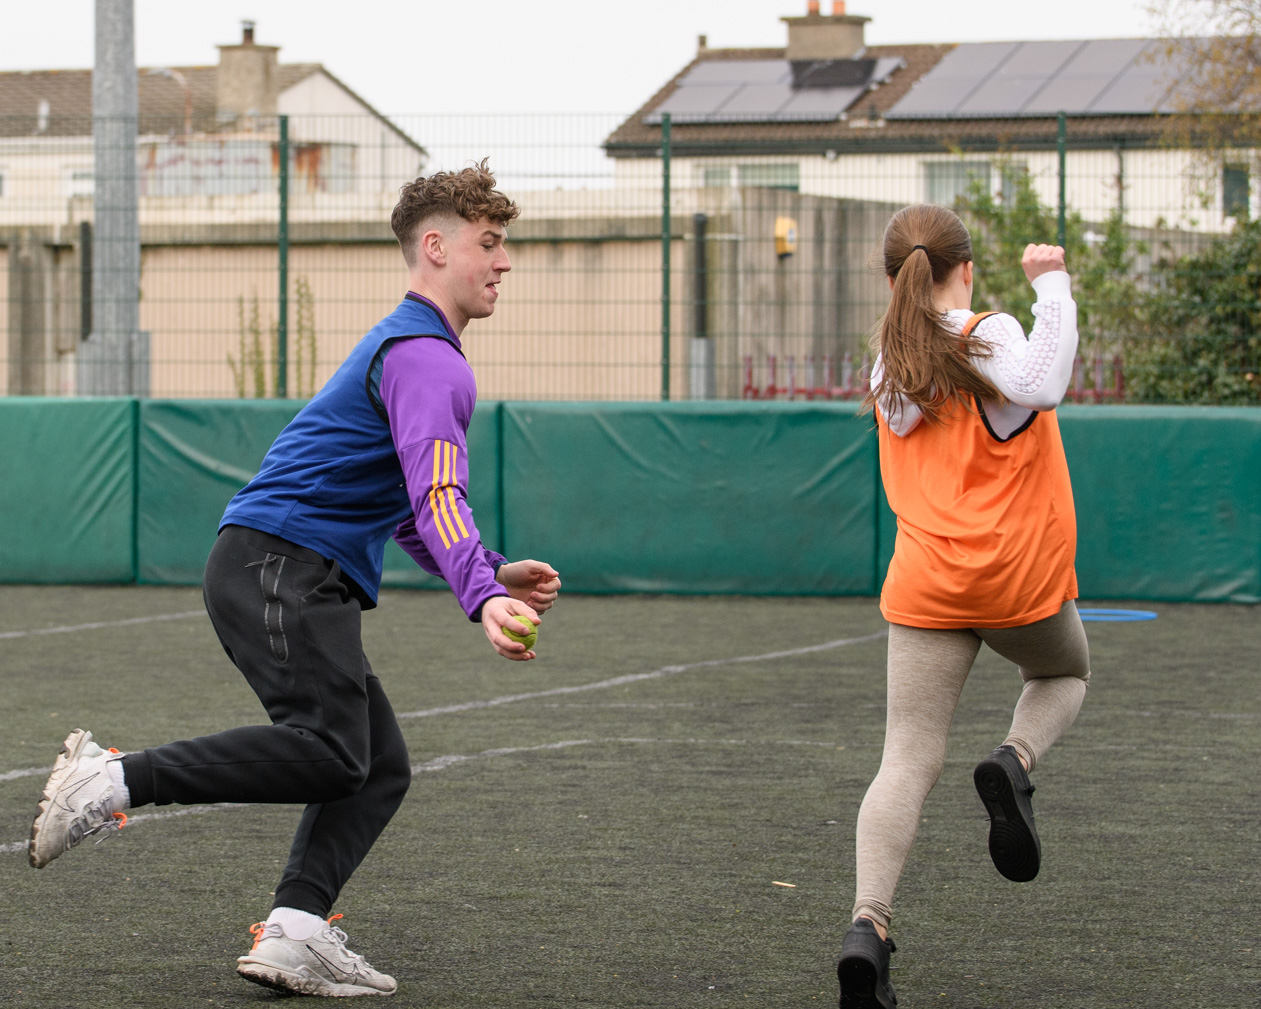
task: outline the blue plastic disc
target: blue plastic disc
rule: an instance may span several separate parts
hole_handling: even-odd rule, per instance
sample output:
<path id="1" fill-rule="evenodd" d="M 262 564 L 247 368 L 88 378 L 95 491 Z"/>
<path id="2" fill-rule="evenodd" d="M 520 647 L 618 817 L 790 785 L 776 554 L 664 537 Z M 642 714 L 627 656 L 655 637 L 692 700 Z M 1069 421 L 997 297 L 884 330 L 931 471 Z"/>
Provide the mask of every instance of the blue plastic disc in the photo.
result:
<path id="1" fill-rule="evenodd" d="M 1123 622 L 1155 620 L 1158 615 L 1155 611 L 1120 609 L 1081 609 L 1079 614 L 1083 622 Z"/>

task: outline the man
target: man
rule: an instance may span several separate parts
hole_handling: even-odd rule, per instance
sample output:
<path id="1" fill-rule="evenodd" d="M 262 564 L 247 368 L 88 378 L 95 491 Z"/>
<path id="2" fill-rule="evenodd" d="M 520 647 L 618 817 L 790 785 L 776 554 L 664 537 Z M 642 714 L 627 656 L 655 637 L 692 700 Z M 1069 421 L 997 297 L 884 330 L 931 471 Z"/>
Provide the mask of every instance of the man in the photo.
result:
<path id="1" fill-rule="evenodd" d="M 262 702 L 273 724 L 246 727 L 126 754 L 103 750 L 81 729 L 69 736 L 46 785 L 32 829 L 29 860 L 39 869 L 89 835 L 123 825 L 126 809 L 154 803 L 257 802 L 307 804 L 269 918 L 252 928 L 256 944 L 236 968 L 246 979 L 281 990 L 330 996 L 390 995 L 397 983 L 345 947 L 346 935 L 328 918 L 335 898 L 401 803 L 410 781 L 410 760 L 389 702 L 361 649 L 360 611 L 376 606 L 385 543 L 391 534 L 424 569 L 445 579 L 471 620 L 480 621 L 492 648 L 507 659 L 530 660 L 535 654 L 503 633 L 519 617 L 536 624 L 557 597 L 561 581 L 550 565 L 529 559 L 513 563 L 483 546 L 466 499 L 468 468 L 465 437 L 477 394 L 459 339 L 469 321 L 492 315 L 509 262 L 504 246 L 507 228 L 520 210 L 500 191 L 485 162 L 461 171 L 437 173 L 404 186 L 391 220 L 409 270 L 409 290 L 402 303 L 358 344 L 332 378 L 276 439 L 256 477 L 228 504 L 203 582 L 207 609 L 221 642 Z"/>

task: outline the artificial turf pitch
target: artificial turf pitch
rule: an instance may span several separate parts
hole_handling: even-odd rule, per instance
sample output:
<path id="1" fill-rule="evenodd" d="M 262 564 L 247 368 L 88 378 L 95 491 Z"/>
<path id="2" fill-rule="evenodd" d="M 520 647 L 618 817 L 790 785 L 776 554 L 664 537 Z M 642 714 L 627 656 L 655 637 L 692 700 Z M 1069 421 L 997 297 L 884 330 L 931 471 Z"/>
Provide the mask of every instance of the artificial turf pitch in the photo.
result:
<path id="1" fill-rule="evenodd" d="M 405 803 L 337 904 L 352 947 L 400 982 L 391 1007 L 785 1007 L 836 1004 L 835 962 L 853 899 L 853 819 L 879 760 L 883 728 L 884 625 L 872 600 L 566 596 L 545 619 L 535 663 L 501 661 L 446 595 L 392 591 L 364 619 L 365 650 L 395 705 L 417 772 Z M 895 903 L 893 979 L 900 1007 L 1255 1007 L 1260 1004 L 1261 622 L 1254 607 L 1147 604 L 1157 622 L 1088 624 L 1094 679 L 1079 721 L 1034 773 L 1044 865 L 1035 882 L 1015 885 L 997 875 L 986 852 L 986 818 L 972 785 L 973 764 L 1002 738 L 1020 685 L 1015 669 L 984 649 L 957 711 L 945 772 L 931 796 Z M 0 586 L 0 752 L 1 1004 L 57 1009 L 268 1005 L 286 997 L 238 979 L 233 961 L 251 945 L 247 925 L 264 917 L 300 811 L 289 806 L 145 808 L 117 838 L 74 850 L 40 872 L 27 867 L 24 841 L 46 767 L 70 728 L 91 728 L 102 744 L 131 749 L 264 720 L 256 700 L 221 651 L 204 614 L 152 620 L 201 610 L 197 589 Z"/>

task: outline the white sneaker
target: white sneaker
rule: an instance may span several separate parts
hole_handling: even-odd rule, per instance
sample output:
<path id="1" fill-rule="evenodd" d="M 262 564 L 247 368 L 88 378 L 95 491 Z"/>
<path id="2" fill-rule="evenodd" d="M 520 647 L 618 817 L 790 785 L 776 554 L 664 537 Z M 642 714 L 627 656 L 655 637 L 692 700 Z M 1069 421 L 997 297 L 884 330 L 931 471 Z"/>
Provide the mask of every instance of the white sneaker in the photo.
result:
<path id="1" fill-rule="evenodd" d="M 279 924 L 259 922 L 249 929 L 256 939 L 249 953 L 238 958 L 237 971 L 243 978 L 266 987 L 303 994 L 330 997 L 347 997 L 365 995 L 392 995 L 398 987 L 395 979 L 372 968 L 363 957 L 348 950 L 345 945 L 346 933 L 331 923 L 343 916 L 339 914 L 329 919 L 328 926 L 307 940 L 294 940 L 287 937 Z"/>
<path id="2" fill-rule="evenodd" d="M 127 820 L 106 767 L 107 762 L 122 758 L 116 749 L 104 750 L 92 740 L 92 733 L 77 728 L 66 739 L 43 791 L 32 827 L 28 859 L 33 867 L 40 869 L 90 835 L 103 831 L 121 829 Z"/>

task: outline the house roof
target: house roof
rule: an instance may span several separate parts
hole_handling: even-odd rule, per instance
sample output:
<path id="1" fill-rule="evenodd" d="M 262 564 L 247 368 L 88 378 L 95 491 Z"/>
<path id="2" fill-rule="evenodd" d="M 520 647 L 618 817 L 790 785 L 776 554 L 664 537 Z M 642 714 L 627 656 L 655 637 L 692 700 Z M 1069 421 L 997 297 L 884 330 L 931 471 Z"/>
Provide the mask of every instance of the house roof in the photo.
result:
<path id="1" fill-rule="evenodd" d="M 1069 141 L 1074 148 L 1154 145 L 1167 138 L 1167 115 L 1179 110 L 1176 92 L 1178 50 L 1150 40 L 1081 40 L 1073 42 L 870 46 L 859 57 L 879 64 L 900 58 L 901 68 L 849 94 L 833 91 L 845 104 L 809 121 L 780 113 L 761 116 L 742 114 L 738 93 L 757 88 L 773 67 L 785 65 L 786 49 L 705 49 L 607 138 L 604 147 L 614 157 L 652 157 L 661 148 L 661 110 L 692 109 L 687 96 L 714 101 L 710 111 L 671 116 L 671 148 L 678 155 L 881 153 L 1055 147 L 1057 110 L 1069 113 Z M 720 79 L 728 90 L 704 92 L 696 85 Z M 1176 65 L 1161 64 L 1162 56 L 1172 56 Z"/>
<path id="2" fill-rule="evenodd" d="M 83 69 L 0 72 L 0 137 L 83 137 L 92 135 L 92 71 Z M 180 83 L 148 68 L 138 68 L 139 134 L 146 135 L 184 132 L 185 96 Z M 171 67 L 186 79 L 192 103 L 190 127 L 193 133 L 214 133 L 226 127 L 217 117 L 217 87 L 219 66 Z M 324 75 L 386 124 L 400 139 L 423 153 L 425 149 L 319 63 L 278 64 L 277 90 L 280 94 L 317 73 Z M 48 102 L 45 114 L 41 117 L 42 102 Z"/>

